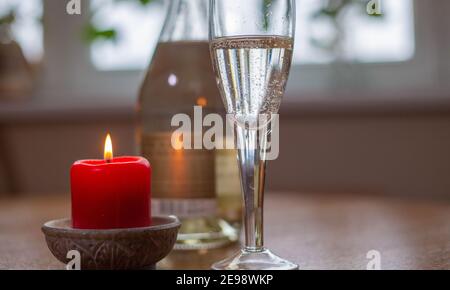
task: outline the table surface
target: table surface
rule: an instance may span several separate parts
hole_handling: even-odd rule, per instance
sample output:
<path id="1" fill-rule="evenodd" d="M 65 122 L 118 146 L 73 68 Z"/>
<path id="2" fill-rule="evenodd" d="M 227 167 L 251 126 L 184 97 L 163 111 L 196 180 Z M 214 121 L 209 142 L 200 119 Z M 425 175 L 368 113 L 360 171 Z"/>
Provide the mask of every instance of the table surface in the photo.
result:
<path id="1" fill-rule="evenodd" d="M 293 193 L 274 193 L 268 193 L 266 198 L 265 229 L 266 245 L 276 253 L 299 264 L 301 269 L 366 269 L 368 262 L 367 253 L 372 249 L 380 252 L 382 269 L 450 269 L 450 201 L 431 201 L 360 196 L 356 195 L 308 195 Z M 70 201 L 68 196 L 45 196 L 29 198 L 0 199 L 0 269 L 64 269 L 64 265 L 57 261 L 47 249 L 40 227 L 45 221 L 67 216 L 70 212 Z M 231 246 L 226 248 L 196 252 L 174 252 L 158 266 L 163 269 L 206 269 L 215 261 L 236 250 L 238 246 Z"/>

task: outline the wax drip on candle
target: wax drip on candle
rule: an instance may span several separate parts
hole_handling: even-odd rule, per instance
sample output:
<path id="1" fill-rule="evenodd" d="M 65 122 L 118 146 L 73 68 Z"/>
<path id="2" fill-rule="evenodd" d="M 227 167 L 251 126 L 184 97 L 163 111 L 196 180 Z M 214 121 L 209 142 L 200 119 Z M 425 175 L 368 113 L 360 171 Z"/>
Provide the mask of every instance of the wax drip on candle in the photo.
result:
<path id="1" fill-rule="evenodd" d="M 113 154 L 112 143 L 111 139 L 110 134 L 107 134 L 106 141 L 105 139 L 104 154 L 104 160 L 109 163 L 113 158 Z"/>

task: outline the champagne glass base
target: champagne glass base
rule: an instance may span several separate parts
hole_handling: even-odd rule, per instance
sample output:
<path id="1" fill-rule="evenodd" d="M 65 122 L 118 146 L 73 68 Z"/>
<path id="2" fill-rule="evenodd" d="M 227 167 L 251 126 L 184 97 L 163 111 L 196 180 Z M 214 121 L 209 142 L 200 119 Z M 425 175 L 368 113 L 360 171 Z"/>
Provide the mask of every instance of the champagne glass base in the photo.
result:
<path id="1" fill-rule="evenodd" d="M 230 257 L 214 264 L 212 267 L 213 270 L 298 270 L 298 265 L 283 259 L 277 256 L 267 249 L 265 249 L 258 251 L 251 251 L 246 249 L 242 249 L 241 251 Z"/>

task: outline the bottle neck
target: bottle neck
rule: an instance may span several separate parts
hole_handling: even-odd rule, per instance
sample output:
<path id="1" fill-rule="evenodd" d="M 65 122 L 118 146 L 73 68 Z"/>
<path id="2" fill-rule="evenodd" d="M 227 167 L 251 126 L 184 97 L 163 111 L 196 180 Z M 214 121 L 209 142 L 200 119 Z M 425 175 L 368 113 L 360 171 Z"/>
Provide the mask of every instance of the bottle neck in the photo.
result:
<path id="1" fill-rule="evenodd" d="M 208 40 L 208 0 L 170 0 L 170 4 L 164 26 L 160 38 L 160 42 L 185 41 L 204 41 Z"/>

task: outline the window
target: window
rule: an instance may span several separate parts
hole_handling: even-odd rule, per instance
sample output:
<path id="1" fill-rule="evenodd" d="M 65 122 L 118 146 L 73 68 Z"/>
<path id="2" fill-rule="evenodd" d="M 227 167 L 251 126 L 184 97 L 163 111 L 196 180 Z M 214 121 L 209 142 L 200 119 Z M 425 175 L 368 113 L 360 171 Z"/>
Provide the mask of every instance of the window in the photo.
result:
<path id="1" fill-rule="evenodd" d="M 41 0 L 2 0 L 0 3 L 0 29 L 9 30 L 11 32 L 13 39 L 19 43 L 25 55 L 30 62 L 37 62 L 41 60 L 43 55 L 43 38 L 42 17 L 43 9 Z M 2 33 L 6 33 L 6 31 L 0 31 Z"/>
<path id="2" fill-rule="evenodd" d="M 366 1 L 362 1 L 351 4 L 340 13 L 337 20 L 342 30 L 339 35 L 337 25 L 333 23 L 334 18 L 328 16 L 324 13 L 318 14 L 324 6 L 324 1 L 312 0 L 298 0 L 297 5 L 297 10 L 296 48 L 294 62 L 306 64 L 317 63 L 329 63 L 335 58 L 340 57 L 348 61 L 367 62 L 389 62 L 404 61 L 410 59 L 414 53 L 414 31 L 413 8 L 412 0 L 390 0 L 381 2 L 382 13 L 381 17 L 368 16 L 366 8 Z M 335 55 L 334 48 L 341 49 L 340 56 Z"/>
<path id="3" fill-rule="evenodd" d="M 437 102 L 442 100 L 446 94 L 450 75 L 450 63 L 447 56 L 450 49 L 450 43 L 445 36 L 450 23 L 444 12 L 450 9 L 449 1 L 391 0 L 380 0 L 384 17 L 372 18 L 365 13 L 363 0 L 344 1 L 336 0 L 296 0 L 298 12 L 295 58 L 291 72 L 284 103 L 291 103 L 306 108 L 309 104 L 323 109 L 324 105 L 347 107 L 360 103 L 364 105 L 380 104 L 389 106 L 392 102 L 405 103 L 416 97 L 418 103 L 424 101 Z M 38 60 L 43 54 L 42 31 L 40 19 L 44 15 L 46 39 L 46 73 L 41 82 L 40 91 L 35 93 L 46 97 L 46 101 L 67 103 L 66 98 L 83 105 L 103 104 L 106 97 L 111 105 L 133 107 L 146 68 L 156 45 L 166 12 L 166 0 L 96 0 L 82 1 L 82 15 L 71 16 L 65 13 L 67 1 L 46 0 L 43 14 L 40 0 L 0 0 L 0 17 L 4 15 L 10 5 L 19 5 L 24 12 L 32 15 L 14 23 L 14 32 L 29 58 Z M 339 53 L 323 44 L 332 40 L 335 26 L 330 25 L 328 17 L 313 17 L 320 9 L 333 2 L 350 3 L 339 17 L 344 36 L 339 38 Z M 94 37 L 90 45 L 81 38 L 83 31 Z"/>
<path id="4" fill-rule="evenodd" d="M 343 32 L 338 36 L 338 30 L 332 18 L 325 16 L 315 16 L 323 8 L 326 1 L 312 0 L 297 0 L 297 37 L 294 63 L 301 64 L 320 64 L 329 63 L 338 58 L 342 58 L 348 61 L 365 62 L 396 62 L 408 60 L 414 55 L 414 28 L 412 0 L 391 0 L 382 2 L 383 17 L 369 17 L 364 6 L 367 1 L 354 2 L 347 7 L 339 14 L 338 22 Z M 117 39 L 113 41 L 102 40 L 94 42 L 91 49 L 91 57 L 96 68 L 102 70 L 139 70 L 145 68 L 155 47 L 165 14 L 164 6 L 159 0 L 144 6 L 137 1 L 92 0 L 91 9 L 94 13 L 92 24 L 101 31 L 114 28 L 117 33 Z M 339 40 L 333 45 L 329 45 L 334 39 Z M 338 45 L 340 49 L 340 55 L 336 55 Z"/>
<path id="5" fill-rule="evenodd" d="M 106 31 L 114 29 L 117 38 L 113 40 L 110 38 L 96 41 L 92 44 L 91 51 L 92 60 L 96 68 L 100 70 L 129 70 L 144 69 L 147 65 L 150 58 L 156 46 L 165 16 L 164 4 L 160 1 L 154 1 L 147 5 L 143 5 L 140 1 L 122 1 L 100 0 L 91 0 L 91 11 L 94 11 L 92 22 L 93 26 L 100 31 Z"/>

